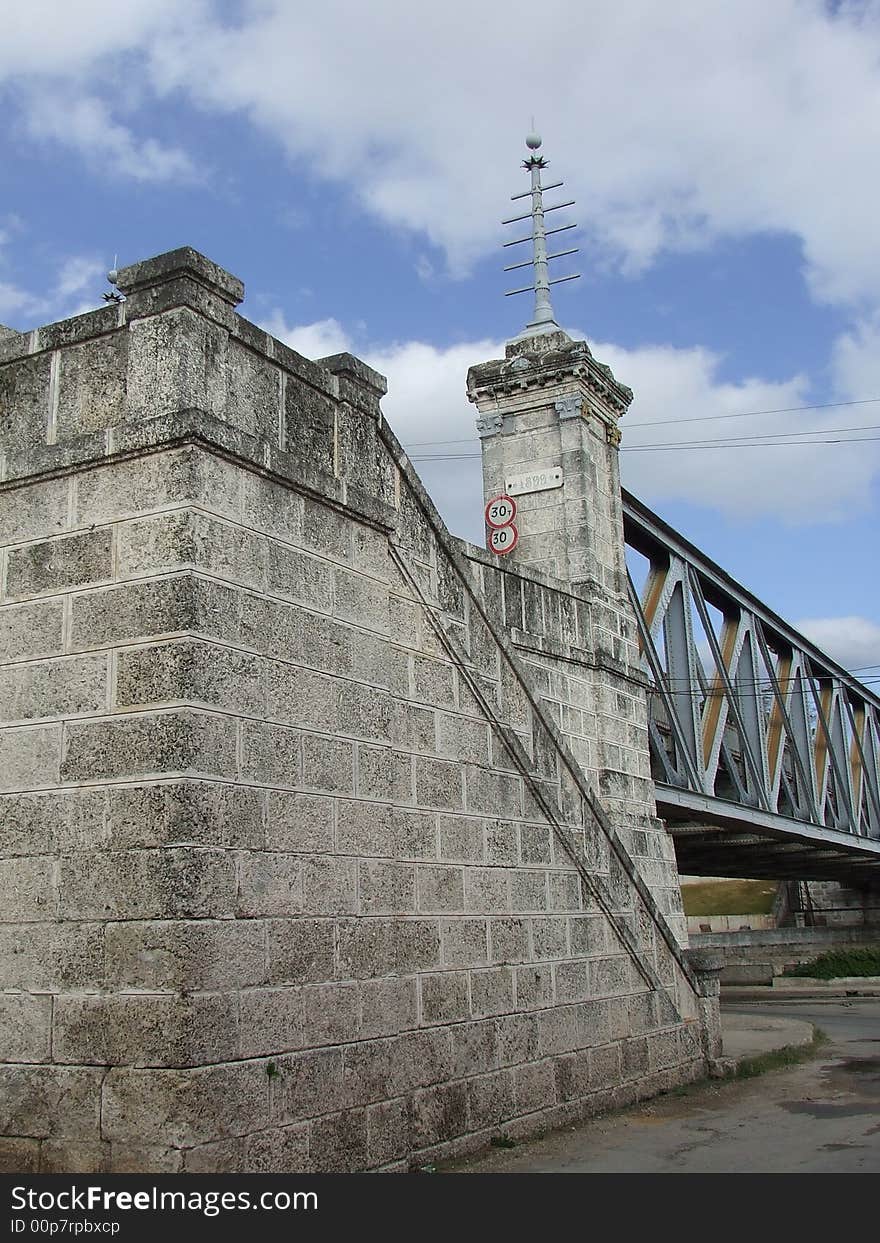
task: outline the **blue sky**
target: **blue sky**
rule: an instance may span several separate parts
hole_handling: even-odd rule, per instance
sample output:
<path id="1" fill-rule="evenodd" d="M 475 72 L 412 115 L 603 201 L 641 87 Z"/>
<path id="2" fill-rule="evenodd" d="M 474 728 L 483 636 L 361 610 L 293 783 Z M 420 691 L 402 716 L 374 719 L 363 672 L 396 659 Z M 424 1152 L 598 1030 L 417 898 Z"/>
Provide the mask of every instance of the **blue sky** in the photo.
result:
<path id="1" fill-rule="evenodd" d="M 625 484 L 769 604 L 851 668 L 880 663 L 877 527 L 880 468 L 880 252 L 875 221 L 880 184 L 880 4 L 875 0 L 823 4 L 815 0 L 672 0 L 548 0 L 540 6 L 490 0 L 434 6 L 374 0 L 372 4 L 139 0 L 33 0 L 5 11 L 0 56 L 0 321 L 21 330 L 99 304 L 107 269 L 188 243 L 245 279 L 244 313 L 313 358 L 348 347 L 389 376 L 385 410 L 454 531 L 482 542 L 482 497 L 472 410 L 463 396 L 467 367 L 498 354 L 529 318 L 528 298 L 504 299 L 501 217 L 511 214 L 509 196 L 525 188 L 523 138 L 534 116 L 554 175 L 576 201 L 579 280 L 556 290 L 557 317 L 637 392 L 622 429 Z M 638 452 L 638 446 L 760 435 L 765 440 Z M 432 462 L 425 457 L 446 451 L 467 456 Z"/>

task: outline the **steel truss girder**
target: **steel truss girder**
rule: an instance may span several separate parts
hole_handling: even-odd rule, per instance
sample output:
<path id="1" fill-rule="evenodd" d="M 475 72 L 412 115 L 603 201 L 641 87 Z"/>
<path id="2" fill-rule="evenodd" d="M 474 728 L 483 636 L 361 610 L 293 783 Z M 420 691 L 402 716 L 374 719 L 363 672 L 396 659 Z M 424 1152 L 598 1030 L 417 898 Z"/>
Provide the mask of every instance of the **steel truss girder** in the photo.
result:
<path id="1" fill-rule="evenodd" d="M 675 788 L 698 797 L 701 804 L 716 807 L 722 823 L 730 807 L 738 806 L 737 819 L 744 823 L 751 807 L 755 821 L 792 826 L 812 826 L 810 842 L 835 849 L 841 840 L 867 847 L 872 862 L 880 842 L 880 699 L 627 492 L 622 494 L 626 544 L 646 558 L 650 569 L 642 592 L 629 580 L 644 668 L 651 682 L 649 739 L 658 784 L 658 804 Z M 722 620 L 715 623 L 710 607 Z"/>

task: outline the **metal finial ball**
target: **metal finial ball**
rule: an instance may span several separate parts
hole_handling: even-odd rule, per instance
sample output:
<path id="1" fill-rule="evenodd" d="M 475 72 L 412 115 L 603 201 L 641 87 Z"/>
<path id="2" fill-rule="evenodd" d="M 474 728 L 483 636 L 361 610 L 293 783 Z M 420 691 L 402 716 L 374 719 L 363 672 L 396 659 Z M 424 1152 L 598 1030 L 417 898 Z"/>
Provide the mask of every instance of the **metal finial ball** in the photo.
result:
<path id="1" fill-rule="evenodd" d="M 537 133 L 533 132 L 526 136 L 526 146 L 531 150 L 537 150 L 542 144 L 542 139 Z"/>

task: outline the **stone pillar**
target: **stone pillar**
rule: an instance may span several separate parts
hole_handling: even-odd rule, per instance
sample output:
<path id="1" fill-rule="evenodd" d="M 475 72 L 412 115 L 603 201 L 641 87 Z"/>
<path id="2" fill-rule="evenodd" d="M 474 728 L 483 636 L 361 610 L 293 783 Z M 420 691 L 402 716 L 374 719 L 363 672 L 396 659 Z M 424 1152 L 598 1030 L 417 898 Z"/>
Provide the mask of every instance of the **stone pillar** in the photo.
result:
<path id="1" fill-rule="evenodd" d="M 591 736 L 583 766 L 649 886 L 664 894 L 663 910 L 683 944 L 687 938 L 673 845 L 656 813 L 649 754 L 646 680 L 641 668 L 635 617 L 628 595 L 618 455 L 619 421 L 634 396 L 591 352 L 587 344 L 557 330 L 518 339 L 506 345 L 505 358 L 473 366 L 468 373 L 468 396 L 478 409 L 486 499 L 507 491 L 516 498 L 518 543 L 513 552 L 498 559 L 505 569 L 541 570 L 569 583 L 584 618 L 578 637 L 584 663 L 579 673 L 588 687 L 582 717 Z"/>
<path id="2" fill-rule="evenodd" d="M 468 374 L 468 395 L 479 411 L 478 428 L 482 444 L 485 499 L 509 490 L 516 496 L 519 544 L 510 557 L 518 564 L 533 566 L 573 584 L 582 584 L 618 595 L 625 594 L 621 501 L 617 445 L 621 439 L 617 424 L 632 399 L 632 391 L 616 381 L 608 367 L 596 361 L 585 341 L 573 341 L 561 330 L 508 343 L 505 358 L 472 367 Z"/>
<path id="3" fill-rule="evenodd" d="M 723 1074 L 724 1068 L 721 1062 L 722 1054 L 722 1033 L 720 1015 L 720 975 L 724 965 L 724 955 L 718 951 L 698 949 L 689 949 L 685 951 L 688 962 L 695 974 L 699 986 L 698 1013 L 703 1051 L 710 1073 Z"/>

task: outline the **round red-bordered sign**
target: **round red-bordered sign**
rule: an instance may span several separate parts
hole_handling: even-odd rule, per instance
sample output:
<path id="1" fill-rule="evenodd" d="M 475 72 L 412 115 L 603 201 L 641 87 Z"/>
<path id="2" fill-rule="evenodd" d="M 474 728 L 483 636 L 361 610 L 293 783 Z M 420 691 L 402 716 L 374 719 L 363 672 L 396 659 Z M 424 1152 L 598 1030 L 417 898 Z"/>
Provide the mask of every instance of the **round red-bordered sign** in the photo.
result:
<path id="1" fill-rule="evenodd" d="M 513 498 L 505 494 L 500 494 L 488 502 L 485 508 L 485 519 L 488 526 L 493 529 L 503 528 L 513 522 L 517 511 L 516 503 Z"/>
<path id="2" fill-rule="evenodd" d="M 491 529 L 489 533 L 488 544 L 489 550 L 498 555 L 504 555 L 511 552 L 515 548 L 518 541 L 518 532 L 515 525 L 509 523 L 504 526 Z"/>

